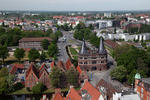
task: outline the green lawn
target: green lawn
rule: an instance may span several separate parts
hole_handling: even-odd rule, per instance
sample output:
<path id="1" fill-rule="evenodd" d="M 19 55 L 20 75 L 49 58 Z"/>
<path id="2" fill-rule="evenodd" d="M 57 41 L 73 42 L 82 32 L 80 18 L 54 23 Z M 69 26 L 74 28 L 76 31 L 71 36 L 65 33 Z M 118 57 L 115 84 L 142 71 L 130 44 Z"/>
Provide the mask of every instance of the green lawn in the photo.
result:
<path id="1" fill-rule="evenodd" d="M 107 46 L 104 47 L 111 53 L 109 53 L 112 57 L 113 49 Z"/>
<path id="2" fill-rule="evenodd" d="M 70 47 L 71 48 L 69 48 L 72 55 L 77 55 L 78 53 L 75 49 Z"/>
<path id="3" fill-rule="evenodd" d="M 15 91 L 16 92 L 10 93 L 10 95 L 14 95 L 17 94 L 15 95 L 28 94 L 33 94 L 31 90 L 30 92 L 25 89 L 27 88 L 23 88 L 23 89 Z M 49 89 L 48 89 L 43 92 L 44 93 L 53 93 L 51 94 L 55 93 L 55 89 L 53 88 Z M 60 92 L 68 92 L 69 90 L 69 88 L 65 88 L 60 90 L 62 91 Z M 81 88 L 76 88 L 78 90 Z"/>
<path id="4" fill-rule="evenodd" d="M 30 91 L 30 92 L 25 89 L 27 88 L 23 88 L 23 89 L 15 91 L 16 92 L 10 93 L 13 94 L 32 94 L 32 91 Z"/>
<path id="5" fill-rule="evenodd" d="M 74 60 L 78 60 L 78 56 L 73 56 Z"/>

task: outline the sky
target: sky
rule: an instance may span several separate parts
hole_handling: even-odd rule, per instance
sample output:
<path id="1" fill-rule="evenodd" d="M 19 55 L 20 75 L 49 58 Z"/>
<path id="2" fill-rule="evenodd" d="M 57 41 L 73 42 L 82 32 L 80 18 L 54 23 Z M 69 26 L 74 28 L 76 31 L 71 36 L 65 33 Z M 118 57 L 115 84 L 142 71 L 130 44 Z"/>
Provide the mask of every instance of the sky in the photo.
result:
<path id="1" fill-rule="evenodd" d="M 24 10 L 47 11 L 98 11 L 115 10 L 150 10 L 150 0 L 0 0 L 0 10 Z"/>

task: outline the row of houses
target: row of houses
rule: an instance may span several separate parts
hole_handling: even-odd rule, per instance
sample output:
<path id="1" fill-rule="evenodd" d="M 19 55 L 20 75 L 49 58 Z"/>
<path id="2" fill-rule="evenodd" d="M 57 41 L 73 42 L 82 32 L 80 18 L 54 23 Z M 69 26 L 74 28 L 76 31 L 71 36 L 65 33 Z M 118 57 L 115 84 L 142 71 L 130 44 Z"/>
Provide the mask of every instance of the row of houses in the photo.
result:
<path id="1" fill-rule="evenodd" d="M 101 36 L 105 39 L 115 40 L 113 39 L 118 40 L 120 40 L 121 39 L 125 41 L 135 41 L 133 40 L 143 41 L 150 40 L 150 33 L 143 33 L 139 34 L 131 35 L 128 33 L 119 33 L 115 34 L 107 33 L 109 34 L 103 33 L 98 32 L 97 35 L 98 37 L 102 37 Z"/>
<path id="2" fill-rule="evenodd" d="M 60 89 L 56 89 L 55 94 L 53 94 L 52 100 L 149 100 L 150 98 L 149 94 L 145 94 L 150 92 L 148 91 L 150 90 L 145 91 L 147 90 L 144 90 L 148 88 L 144 88 L 143 93 L 144 93 L 142 98 L 141 95 L 143 95 L 137 92 L 139 91 L 135 91 L 132 89 L 125 91 L 121 90 L 118 88 L 113 87 L 113 85 L 112 85 L 106 81 L 102 79 L 101 79 L 96 86 L 95 88 L 88 80 L 85 80 L 83 84 L 80 89 L 81 90 L 77 90 L 72 86 L 70 86 L 70 88 L 66 96 L 64 96 Z M 149 85 L 150 87 L 150 84 L 148 84 Z M 45 100 L 47 99 L 42 99 Z M 137 86 L 136 87 L 137 89 Z"/>
<path id="3" fill-rule="evenodd" d="M 56 89 L 55 94 L 53 94 L 53 96 L 52 100 L 150 100 L 150 80 L 149 78 L 145 78 L 141 79 L 139 74 L 137 73 L 135 76 L 135 87 L 134 89 L 132 88 L 126 91 L 121 90 L 118 88 L 116 88 L 112 85 L 106 81 L 102 79 L 101 79 L 95 87 L 87 80 L 85 80 L 83 84 L 80 89 L 81 90 L 77 90 L 72 86 L 70 86 L 70 90 L 68 92 L 66 96 L 63 96 L 63 95 L 60 90 L 61 89 Z"/>
<path id="4" fill-rule="evenodd" d="M 58 61 L 57 65 L 53 60 L 53 63 L 52 61 L 48 67 L 47 64 L 43 64 L 38 68 L 36 67 L 38 66 L 33 63 L 32 63 L 28 66 L 27 67 L 23 64 L 14 64 L 11 69 L 10 72 L 10 74 L 12 74 L 16 76 L 16 82 L 20 82 L 26 86 L 24 87 L 27 87 L 31 89 L 34 86 L 38 83 L 40 82 L 44 84 L 47 88 L 51 88 L 49 75 L 52 69 L 52 68 L 57 67 L 61 69 L 61 70 L 65 72 L 71 68 L 72 67 L 79 72 L 79 83 L 81 83 L 85 80 L 83 79 L 88 79 L 87 73 L 81 70 L 82 69 L 78 66 L 76 69 L 74 66 L 71 62 L 69 58 L 64 64 L 62 61 Z"/>

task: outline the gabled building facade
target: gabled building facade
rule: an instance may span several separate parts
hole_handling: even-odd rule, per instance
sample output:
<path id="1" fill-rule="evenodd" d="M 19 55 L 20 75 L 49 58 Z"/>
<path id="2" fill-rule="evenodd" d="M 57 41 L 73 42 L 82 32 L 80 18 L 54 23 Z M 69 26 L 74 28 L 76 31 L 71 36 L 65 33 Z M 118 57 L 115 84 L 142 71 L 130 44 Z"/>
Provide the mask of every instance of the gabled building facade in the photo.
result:
<path id="1" fill-rule="evenodd" d="M 78 64 L 82 70 L 87 71 L 99 70 L 99 71 L 108 69 L 107 68 L 107 52 L 104 46 L 103 38 L 100 38 L 100 42 L 98 51 L 94 50 L 89 50 L 87 49 L 85 41 L 83 41 L 81 49 L 79 53 L 78 62 Z"/>
<path id="2" fill-rule="evenodd" d="M 150 100 L 150 78 L 141 78 L 140 74 L 138 72 L 135 76 L 135 90 L 140 97 L 141 100 Z"/>
<path id="3" fill-rule="evenodd" d="M 27 87 L 31 88 L 37 84 L 37 83 L 41 82 L 43 84 L 48 88 L 50 88 L 50 83 L 49 74 L 47 70 L 46 66 L 44 63 L 39 69 L 38 71 L 35 66 L 32 64 L 31 64 L 26 72 L 25 85 L 25 87 Z"/>

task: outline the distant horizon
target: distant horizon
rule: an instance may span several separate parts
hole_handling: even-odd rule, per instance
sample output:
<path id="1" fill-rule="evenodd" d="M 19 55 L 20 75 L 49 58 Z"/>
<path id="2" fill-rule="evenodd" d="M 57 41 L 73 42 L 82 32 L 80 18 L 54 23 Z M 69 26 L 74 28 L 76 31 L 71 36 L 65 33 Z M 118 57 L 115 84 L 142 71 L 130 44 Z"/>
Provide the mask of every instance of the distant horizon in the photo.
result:
<path id="1" fill-rule="evenodd" d="M 131 9 L 132 10 L 0 10 L 1 12 L 4 11 L 9 11 L 16 12 L 14 11 L 18 12 L 17 11 L 23 12 L 22 11 L 26 12 L 27 11 L 40 12 L 111 12 L 120 11 L 124 11 L 128 12 L 129 11 L 129 12 L 138 11 L 150 11 L 150 9 L 141 9 L 137 10 Z"/>
<path id="2" fill-rule="evenodd" d="M 0 0 L 0 10 L 4 10 L 19 11 L 121 11 L 119 10 L 124 11 L 129 10 L 127 11 L 142 10 L 150 10 L 150 5 L 149 7 L 150 1 L 150 0 Z"/>

